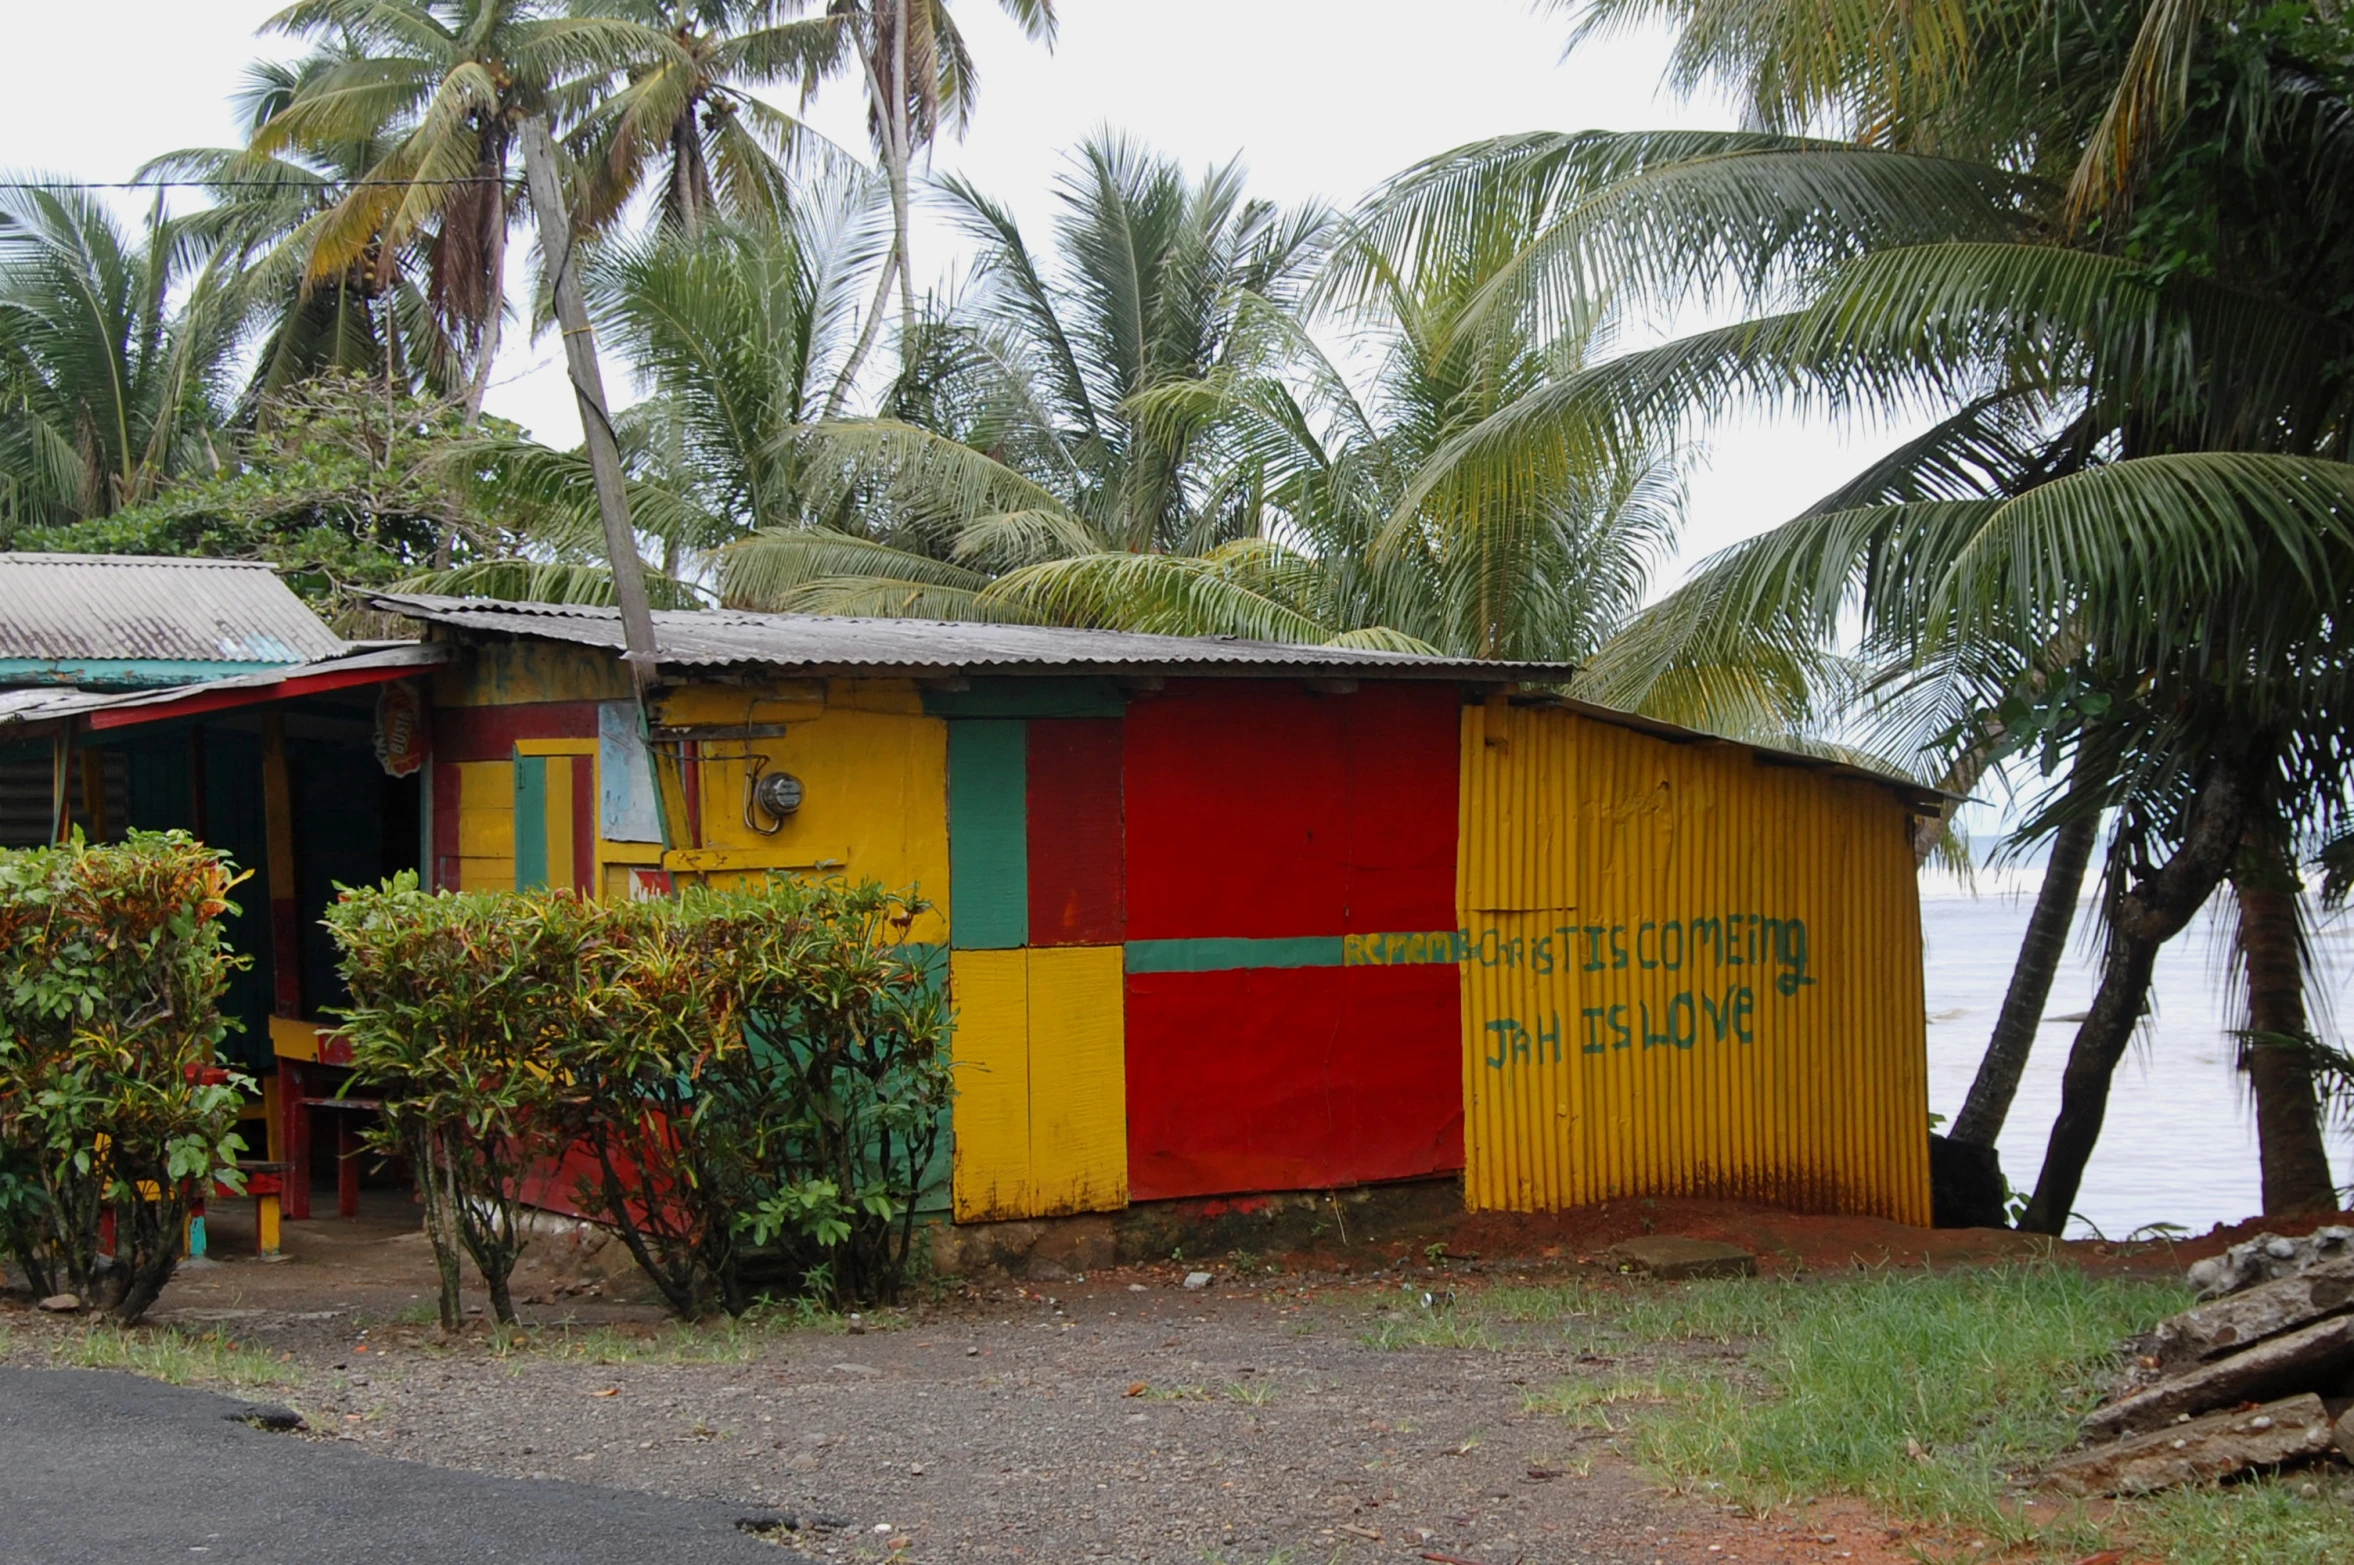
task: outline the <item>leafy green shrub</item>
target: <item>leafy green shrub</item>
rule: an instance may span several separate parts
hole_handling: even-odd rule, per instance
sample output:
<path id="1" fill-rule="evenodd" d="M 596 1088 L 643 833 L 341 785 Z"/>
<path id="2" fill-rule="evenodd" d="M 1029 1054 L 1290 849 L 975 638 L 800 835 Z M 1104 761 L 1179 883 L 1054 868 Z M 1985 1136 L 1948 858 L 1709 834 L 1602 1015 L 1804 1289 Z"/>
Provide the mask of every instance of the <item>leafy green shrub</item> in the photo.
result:
<path id="1" fill-rule="evenodd" d="M 222 923 L 237 876 L 225 856 L 182 833 L 133 833 L 123 843 L 0 851 L 0 1239 L 43 1293 L 61 1285 L 93 1301 L 112 1295 L 116 1317 L 134 1322 L 155 1302 L 178 1261 L 190 1197 L 218 1177 L 234 1183 L 243 1080 L 206 1071 L 227 1028 L 218 1003 L 237 958 L 223 944 Z M 118 1213 L 114 1265 L 100 1255 L 103 1218 L 110 1206 Z"/>
<path id="2" fill-rule="evenodd" d="M 582 1202 L 609 1221 L 675 1310 L 692 1318 L 718 1307 L 739 1315 L 752 1303 L 747 1263 L 779 1265 L 801 1289 L 834 1302 L 895 1299 L 911 1248 L 916 1203 L 950 1093 L 941 998 L 917 954 L 896 944 L 918 907 L 875 886 L 774 880 L 749 891 L 685 890 L 679 899 L 609 909 L 616 936 L 590 959 L 601 983 L 592 1006 L 606 1025 L 581 1032 L 563 1070 L 573 1090 L 571 1128 L 596 1165 Z"/>
<path id="3" fill-rule="evenodd" d="M 439 1272 L 441 1325 L 450 1330 L 460 1325 L 460 1254 L 470 1255 L 484 1280 L 497 1320 L 515 1322 L 508 1280 L 526 1244 L 519 1205 L 523 1180 L 554 1155 L 552 1066 L 584 1024 L 580 949 L 596 921 L 594 912 L 566 893 L 428 893 L 405 871 L 376 890 L 348 891 L 326 912 L 353 1004 L 340 1018 L 351 1043 L 354 1080 L 380 1089 L 385 1107 L 377 1145 L 404 1158 L 412 1169 Z"/>
<path id="4" fill-rule="evenodd" d="M 941 998 L 919 953 L 898 944 L 919 907 L 878 887 L 774 881 L 736 892 L 689 888 L 677 900 L 600 905 L 556 894 L 422 894 L 408 876 L 373 891 L 347 891 L 329 917 L 356 1005 L 348 1015 L 358 1076 L 380 1087 L 422 1184 L 429 1167 L 443 1184 L 426 1206 L 482 1266 L 511 1265 L 520 1245 L 513 1212 L 523 1178 L 575 1153 L 581 1209 L 609 1224 L 673 1309 L 688 1318 L 749 1308 L 763 1266 L 829 1301 L 895 1298 L 913 1245 L 914 1211 L 950 1093 Z M 456 1245 L 436 1244 L 444 1258 L 445 1320 L 455 1323 Z"/>

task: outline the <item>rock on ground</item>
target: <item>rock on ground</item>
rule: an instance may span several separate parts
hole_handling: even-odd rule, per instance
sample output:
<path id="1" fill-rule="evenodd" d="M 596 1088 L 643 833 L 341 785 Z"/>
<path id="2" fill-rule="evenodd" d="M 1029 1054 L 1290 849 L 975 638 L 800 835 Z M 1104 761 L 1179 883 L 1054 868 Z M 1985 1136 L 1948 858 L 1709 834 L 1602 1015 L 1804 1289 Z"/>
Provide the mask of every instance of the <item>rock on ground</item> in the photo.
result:
<path id="1" fill-rule="evenodd" d="M 2138 1495 L 2173 1486 L 2217 1480 L 2254 1469 L 2277 1467 L 2326 1454 L 2334 1444 L 2330 1417 L 2319 1396 L 2307 1393 L 2248 1409 L 2227 1411 L 2074 1452 L 2053 1463 L 2044 1476 L 2048 1485 L 2074 1495 Z"/>
<path id="2" fill-rule="evenodd" d="M 1730 1244 L 1666 1235 L 1652 1235 L 1625 1240 L 1604 1252 L 1606 1259 L 1622 1267 L 1665 1280 L 1751 1276 L 1758 1270 L 1752 1253 Z"/>
<path id="3" fill-rule="evenodd" d="M 2300 1273 L 2318 1264 L 2354 1255 L 2354 1227 L 2333 1226 L 2319 1228 L 2304 1237 L 2289 1238 L 2274 1234 L 2260 1234 L 2218 1255 L 2195 1263 L 2188 1269 L 2187 1279 L 2201 1301 L 2217 1298 L 2271 1280 Z"/>

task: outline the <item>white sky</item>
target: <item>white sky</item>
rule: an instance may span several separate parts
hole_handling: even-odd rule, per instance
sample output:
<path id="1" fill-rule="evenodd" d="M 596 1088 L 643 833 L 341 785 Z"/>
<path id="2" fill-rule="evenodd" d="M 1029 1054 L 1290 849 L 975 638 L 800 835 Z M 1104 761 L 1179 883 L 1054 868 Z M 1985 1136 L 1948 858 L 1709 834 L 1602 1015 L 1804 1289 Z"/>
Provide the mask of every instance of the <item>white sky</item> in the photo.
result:
<path id="1" fill-rule="evenodd" d="M 1052 54 L 1027 43 L 990 0 L 958 0 L 981 73 L 979 113 L 969 139 L 939 149 L 937 168 L 961 172 L 1041 226 L 1052 211 L 1048 190 L 1065 151 L 1100 125 L 1123 129 L 1195 166 L 1243 155 L 1255 193 L 1286 202 L 1316 196 L 1344 204 L 1413 161 L 1467 141 L 1529 129 L 1634 128 L 1731 123 L 1720 105 L 1681 103 L 1657 91 L 1664 48 L 1658 39 L 1615 40 L 1561 61 L 1566 24 L 1520 0 L 1061 0 L 1062 38 Z M 244 63 L 259 53 L 292 53 L 284 40 L 255 38 L 274 0 L 91 0 L 82 6 L 11 6 L 12 89 L 0 98 L 0 168 L 98 180 L 125 180 L 145 158 L 174 147 L 227 144 L 236 138 L 227 98 Z M 1775 418 L 1706 431 L 1707 451 L 1692 480 L 1686 562 L 1783 518 L 1824 492 L 1888 437 Z M 490 405 L 558 446 L 579 439 L 569 395 L 545 346 L 514 345 Z M 865 146 L 856 85 L 844 81 L 811 114 L 820 128 L 850 147 Z M 943 236 L 919 234 L 918 275 L 949 270 Z M 72 67 L 103 36 L 105 76 Z M 617 399 L 627 382 L 608 371 Z"/>

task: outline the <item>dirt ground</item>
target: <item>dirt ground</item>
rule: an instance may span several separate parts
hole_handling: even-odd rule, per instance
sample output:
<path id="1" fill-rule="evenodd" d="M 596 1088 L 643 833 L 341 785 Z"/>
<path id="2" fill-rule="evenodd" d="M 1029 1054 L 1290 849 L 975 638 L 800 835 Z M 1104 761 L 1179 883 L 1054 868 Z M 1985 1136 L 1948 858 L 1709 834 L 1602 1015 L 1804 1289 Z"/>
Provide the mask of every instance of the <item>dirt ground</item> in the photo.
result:
<path id="1" fill-rule="evenodd" d="M 304 1412 L 316 1436 L 352 1440 L 399 1458 L 523 1477 L 563 1478 L 731 1502 L 806 1552 L 838 1558 L 926 1561 L 1356 1561 L 1513 1562 L 1895 1561 L 1969 1545 L 1888 1527 L 1848 1502 L 1755 1518 L 1653 1486 L 1605 1431 L 1581 1430 L 1528 1403 L 1563 1380 L 1630 1368 L 1543 1336 L 1484 1351 L 1375 1346 L 1383 1321 L 1413 1318 L 1423 1292 L 1603 1271 L 1595 1252 L 1644 1229 L 1743 1241 L 1771 1268 L 1947 1263 L 2041 1247 L 2008 1234 L 1932 1235 L 1887 1224 L 1803 1218 L 1722 1203 L 1631 1203 L 1557 1222 L 1465 1220 L 1437 1260 L 1401 1244 L 1379 1252 L 1214 1263 L 1211 1287 L 1188 1291 L 1180 1264 L 947 1287 L 930 1303 L 846 1329 L 840 1321 L 686 1333 L 550 1240 L 518 1276 L 527 1340 L 502 1347 L 485 1330 L 448 1343 L 431 1324 L 431 1257 L 403 1199 L 371 1191 L 361 1219 L 290 1224 L 284 1262 L 254 1260 L 249 1212 L 225 1202 L 213 1213 L 214 1262 L 181 1273 L 152 1317 L 157 1324 L 218 1333 L 291 1377 L 275 1394 Z M 41 1363 L 83 1323 L 34 1314 L 20 1297 L 0 1306 L 8 1358 Z M 2067 1246 L 2087 1264 L 2173 1268 L 2231 1238 L 2222 1233 L 2191 1246 Z"/>

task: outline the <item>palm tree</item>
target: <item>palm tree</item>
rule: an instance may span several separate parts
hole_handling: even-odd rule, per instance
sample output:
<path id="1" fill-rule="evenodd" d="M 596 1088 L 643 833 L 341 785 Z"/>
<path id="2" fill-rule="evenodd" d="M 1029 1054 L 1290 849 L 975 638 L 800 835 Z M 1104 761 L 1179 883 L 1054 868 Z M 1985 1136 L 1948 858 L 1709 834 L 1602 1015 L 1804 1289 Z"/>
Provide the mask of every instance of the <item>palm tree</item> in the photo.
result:
<path id="1" fill-rule="evenodd" d="M 533 0 L 299 0 L 267 23 L 274 31 L 325 42 L 349 56 L 312 77 L 258 128 L 248 150 L 259 157 L 380 142 L 384 151 L 309 231 L 309 282 L 331 284 L 356 265 L 422 242 L 431 308 L 468 357 L 468 412 L 478 414 L 499 343 L 506 241 L 514 207 L 511 160 L 518 126 L 525 115 L 555 112 L 620 71 L 666 62 L 686 64 L 675 38 L 640 21 L 614 16 L 553 16 Z"/>
<path id="2" fill-rule="evenodd" d="M 797 431 L 820 416 L 830 386 L 856 335 L 858 304 L 888 245 L 888 210 L 878 181 L 853 166 L 797 182 L 794 199 L 776 218 L 710 216 L 697 236 L 663 224 L 635 237 L 609 239 L 586 253 L 582 282 L 595 330 L 629 361 L 648 396 L 614 415 L 634 531 L 660 555 L 645 566 L 659 606 L 696 603 L 711 553 L 765 525 L 798 526 L 841 520 L 838 509 L 817 510 L 800 461 Z M 528 543 L 513 556 L 420 575 L 405 584 L 413 590 L 475 593 L 533 600 L 612 602 L 613 592 L 590 465 L 585 456 L 517 438 L 485 437 L 456 479 L 471 501 L 502 516 Z"/>
<path id="3" fill-rule="evenodd" d="M 1751 320 L 1615 360 L 1536 392 L 1456 440 L 1444 457 L 1510 492 L 1509 454 L 1550 438 L 1564 451 L 1611 418 L 1641 428 L 1668 411 L 1757 394 L 1786 405 L 1930 404 L 1940 420 L 1808 514 L 1722 559 L 1621 643 L 1621 659 L 1669 669 L 1736 625 L 1824 644 L 1859 610 L 1870 650 L 1908 669 L 1913 710 L 1946 713 L 1936 760 L 1966 786 L 2019 744 L 2047 737 L 2070 772 L 2064 795 L 2031 829 L 2110 811 L 2104 980 L 2072 1055 L 2065 1100 L 2027 1224 L 2053 1232 L 2066 1219 L 2114 1067 L 2145 1004 L 2149 960 L 2228 873 L 2246 840 L 2278 872 L 2295 821 L 2327 821 L 2346 796 L 2330 747 L 2345 669 L 2332 643 L 2354 497 L 2348 450 L 2345 219 L 2330 202 L 2343 177 L 2345 100 L 2327 70 L 2330 19 L 2247 7 L 1959 8 L 1673 1 L 1597 6 L 1602 22 L 1661 13 L 1682 24 L 1679 70 L 1739 78 L 1762 130 L 1718 135 L 1527 137 L 1462 150 L 1411 174 L 1390 193 L 1380 239 L 1398 257 L 1473 223 L 1476 195 L 1507 175 L 1552 201 L 1552 221 L 1490 292 L 1496 307 L 1570 312 L 1592 297 L 1594 277 L 1641 278 L 1664 299 L 1714 287 L 1750 304 Z M 2252 1064 L 2269 1141 L 2267 1207 L 2326 1198 L 2309 1078 L 2286 1049 Z M 2295 970 L 2275 920 L 2243 921 L 2251 977 Z M 1790 134 L 1830 120 L 1846 140 Z"/>
<path id="4" fill-rule="evenodd" d="M 418 392 L 441 397 L 464 383 L 464 364 L 421 287 L 427 260 L 423 236 L 358 257 L 333 278 L 313 279 L 311 265 L 317 231 L 329 221 L 345 191 L 379 165 L 388 150 L 380 137 L 365 137 L 273 156 L 243 148 L 192 148 L 161 155 L 141 167 L 140 179 L 193 180 L 205 188 L 210 205 L 175 221 L 176 242 L 185 256 L 216 259 L 242 333 L 254 339 L 254 371 L 242 401 L 241 416 L 259 419 L 299 382 L 323 374 L 351 373 L 381 378 L 389 396 Z M 320 78 L 355 57 L 346 49 L 326 49 L 298 62 L 255 61 L 234 100 L 251 137 Z"/>
<path id="5" fill-rule="evenodd" d="M 1530 491 L 1514 506 L 1481 505 L 1445 482 L 1424 483 L 1426 465 L 1453 437 L 1550 378 L 1575 372 L 1608 346 L 1612 319 L 1598 311 L 1541 337 L 1526 319 L 1465 322 L 1495 270 L 1525 244 L 1536 211 L 1502 191 L 1460 245 L 1401 272 L 1361 245 L 1343 244 L 1327 277 L 1356 280 L 1342 327 L 1361 353 L 1379 353 L 1369 387 L 1361 392 L 1288 310 L 1252 295 L 1240 319 L 1266 346 L 1206 376 L 1173 380 L 1131 400 L 1145 425 L 1192 431 L 1219 507 L 1233 509 L 1241 535 L 1204 553 L 1102 550 L 1020 567 L 990 584 L 985 599 L 1060 622 L 1177 633 L 1382 645 L 1476 657 L 1586 659 L 1638 605 L 1681 517 L 1681 475 L 1666 454 L 1634 446 L 1612 451 L 1561 484 Z"/>
<path id="6" fill-rule="evenodd" d="M 94 195 L 81 189 L 21 187 L 0 191 L 0 528 L 0 535 L 102 517 L 147 498 L 173 476 L 218 464 L 212 437 L 223 421 L 219 399 L 237 337 L 218 266 L 208 264 L 185 276 L 174 269 L 175 234 L 158 204 L 136 236 L 125 232 Z"/>
<path id="7" fill-rule="evenodd" d="M 869 132 L 889 188 L 893 221 L 892 245 L 862 332 L 830 397 L 830 411 L 839 412 L 870 348 L 895 281 L 900 292 L 902 338 L 912 344 L 917 323 L 909 238 L 910 182 L 918 152 L 928 153 L 943 126 L 961 138 L 977 99 L 978 75 L 946 0 L 827 0 L 826 15 L 841 24 L 840 49 L 823 63 L 821 75 L 855 69 L 867 90 Z M 998 0 L 1031 40 L 1052 47 L 1058 25 L 1053 0 Z"/>
<path id="8" fill-rule="evenodd" d="M 820 418 L 833 381 L 853 346 L 859 299 L 888 250 L 888 210 L 871 175 L 845 171 L 803 184 L 781 221 L 714 219 L 699 238 L 661 230 L 641 240 L 608 244 L 590 260 L 585 280 L 598 333 L 627 359 L 653 396 L 631 414 L 641 453 L 679 484 L 711 522 L 696 546 L 716 546 L 761 527 L 816 522 L 795 432 Z"/>
<path id="9" fill-rule="evenodd" d="M 1018 606 L 981 600 L 990 580 L 1022 565 L 1085 554 L 1202 553 L 1249 530 L 1248 506 L 1207 472 L 1197 440 L 1199 419 L 1178 408 L 1141 416 L 1153 394 L 1212 375 L 1254 373 L 1269 337 L 1252 325 L 1246 300 L 1281 310 L 1298 300 L 1330 225 L 1322 211 L 1283 212 L 1244 196 L 1240 171 L 1231 165 L 1194 177 L 1122 138 L 1102 137 L 1081 149 L 1059 187 L 1063 210 L 1053 255 L 1041 256 L 1004 208 L 960 181 L 943 185 L 953 214 L 981 248 L 977 286 L 943 324 L 922 333 L 884 411 L 917 415 L 817 425 L 799 437 L 815 513 L 835 518 L 835 526 L 773 525 L 727 549 L 721 572 L 729 602 L 833 611 L 1028 617 Z"/>
<path id="10" fill-rule="evenodd" d="M 805 90 L 842 55 L 843 20 L 832 16 L 790 17 L 795 6 L 776 0 L 574 0 L 575 13 L 618 16 L 665 35 L 671 42 L 656 58 L 631 63 L 597 101 L 584 106 L 570 142 L 586 186 L 574 220 L 591 229 L 607 228 L 656 169 L 660 169 L 660 218 L 691 236 L 714 211 L 780 220 L 789 196 L 788 165 L 815 134 L 749 90 L 796 83 Z"/>

